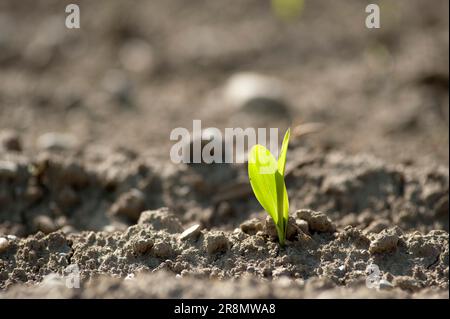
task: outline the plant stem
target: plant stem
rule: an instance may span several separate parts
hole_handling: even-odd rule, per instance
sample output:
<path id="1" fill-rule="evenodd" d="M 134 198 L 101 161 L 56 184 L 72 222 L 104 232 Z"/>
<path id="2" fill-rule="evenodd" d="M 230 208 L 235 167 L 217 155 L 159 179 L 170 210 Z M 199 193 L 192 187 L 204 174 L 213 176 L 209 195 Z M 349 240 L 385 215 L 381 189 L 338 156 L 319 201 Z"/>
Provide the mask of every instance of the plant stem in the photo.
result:
<path id="1" fill-rule="evenodd" d="M 282 247 L 284 247 L 285 243 L 285 230 L 284 223 L 282 220 L 282 225 L 276 225 L 277 234 L 278 236 L 279 242 Z"/>

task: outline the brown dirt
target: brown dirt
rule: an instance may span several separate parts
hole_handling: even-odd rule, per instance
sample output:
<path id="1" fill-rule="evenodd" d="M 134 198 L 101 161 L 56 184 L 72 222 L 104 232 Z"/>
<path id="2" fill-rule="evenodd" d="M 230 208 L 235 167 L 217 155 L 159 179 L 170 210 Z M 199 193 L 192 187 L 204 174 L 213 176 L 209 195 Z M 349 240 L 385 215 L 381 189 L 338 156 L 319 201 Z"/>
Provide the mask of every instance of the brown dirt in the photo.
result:
<path id="1" fill-rule="evenodd" d="M 275 19 L 269 5 L 257 0 L 242 1 L 239 7 L 219 1 L 140 1 L 125 5 L 122 1 L 80 1 L 83 27 L 77 31 L 62 28 L 65 3 L 50 0 L 30 1 L 3 1 L 0 5 L 0 298 L 36 297 L 187 298 L 229 297 L 258 298 L 448 298 L 449 263 L 448 36 L 448 1 L 399 1 L 382 5 L 382 28 L 375 31 L 364 28 L 364 3 L 360 1 L 332 2 L 307 0 L 300 19 L 287 23 Z M 273 228 L 250 191 L 244 164 L 178 165 L 169 162 L 169 132 L 177 126 L 192 128 L 192 119 L 202 119 L 205 127 L 294 126 L 299 123 L 321 123 L 319 132 L 292 139 L 288 154 L 286 182 L 290 201 L 291 228 L 287 245 L 282 249 L 273 237 Z M 276 78 L 283 89 L 283 101 L 260 113 L 252 105 L 234 109 L 223 95 L 228 78 L 237 72 L 250 70 Z M 81 289 L 68 289 L 62 277 L 75 263 L 81 270 Z M 383 281 L 379 289 L 367 289 L 368 266 L 375 264 L 379 267 Z M 152 58 L 135 70 L 129 56 L 138 51 Z"/>

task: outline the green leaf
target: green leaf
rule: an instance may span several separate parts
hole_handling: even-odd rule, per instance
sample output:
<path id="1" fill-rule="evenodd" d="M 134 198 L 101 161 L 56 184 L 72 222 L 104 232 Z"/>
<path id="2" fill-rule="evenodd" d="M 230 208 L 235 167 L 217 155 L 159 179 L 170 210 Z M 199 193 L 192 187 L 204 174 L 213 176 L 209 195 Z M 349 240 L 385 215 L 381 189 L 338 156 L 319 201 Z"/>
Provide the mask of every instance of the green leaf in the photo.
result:
<path id="1" fill-rule="evenodd" d="M 285 217 L 284 219 L 285 210 L 287 199 L 287 193 L 285 185 L 284 178 L 280 173 L 278 170 L 275 174 L 276 185 L 277 191 L 277 216 L 279 224 L 279 227 L 281 227 L 281 229 L 285 230 L 284 221 Z"/>
<path id="2" fill-rule="evenodd" d="M 284 137 L 283 143 L 278 161 L 277 162 L 268 149 L 261 145 L 256 145 L 250 150 L 248 161 L 248 172 L 251 186 L 256 197 L 259 202 L 272 218 L 275 224 L 281 246 L 284 245 L 289 211 L 289 204 L 287 192 L 284 180 L 285 165 L 290 133 L 289 128 Z"/>
<path id="3" fill-rule="evenodd" d="M 284 178 L 286 159 L 290 135 L 290 129 L 288 129 L 285 134 L 283 141 L 282 146 L 278 160 L 278 170 L 283 178 L 283 218 L 284 218 L 286 222 L 286 226 L 287 228 L 287 223 L 289 212 L 289 204 L 286 187 L 284 182 Z"/>
<path id="4" fill-rule="evenodd" d="M 287 153 L 288 146 L 290 135 L 290 129 L 288 129 L 285 134 L 283 141 L 281 150 L 279 155 L 278 162 L 278 169 L 281 175 L 284 176 L 285 170 L 286 157 Z"/>
<path id="5" fill-rule="evenodd" d="M 269 214 L 273 219 L 276 224 L 278 222 L 277 193 L 277 188 L 275 174 L 277 171 L 277 163 L 275 159 L 268 149 L 261 145 L 256 145 L 250 150 L 248 161 L 248 172 L 252 189 L 257 199 L 262 206 Z"/>

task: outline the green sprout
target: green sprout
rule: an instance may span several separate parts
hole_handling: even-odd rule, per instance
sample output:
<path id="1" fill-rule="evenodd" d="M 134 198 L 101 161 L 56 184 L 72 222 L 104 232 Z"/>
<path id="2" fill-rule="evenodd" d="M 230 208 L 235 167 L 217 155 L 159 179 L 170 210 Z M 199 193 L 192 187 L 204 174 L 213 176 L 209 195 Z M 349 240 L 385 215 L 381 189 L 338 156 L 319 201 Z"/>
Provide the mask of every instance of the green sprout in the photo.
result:
<path id="1" fill-rule="evenodd" d="M 276 16 L 282 20 L 291 21 L 296 18 L 302 13 L 304 6 L 304 0 L 271 0 L 272 9 Z"/>
<path id="2" fill-rule="evenodd" d="M 288 129 L 284 136 L 281 151 L 277 162 L 275 158 L 267 148 L 258 144 L 253 146 L 249 154 L 248 163 L 248 172 L 250 183 L 256 198 L 264 209 L 270 215 L 274 222 L 276 228 L 279 241 L 281 246 L 284 246 L 289 214 L 289 204 L 287 192 L 284 180 L 285 165 L 290 133 L 290 129 Z"/>

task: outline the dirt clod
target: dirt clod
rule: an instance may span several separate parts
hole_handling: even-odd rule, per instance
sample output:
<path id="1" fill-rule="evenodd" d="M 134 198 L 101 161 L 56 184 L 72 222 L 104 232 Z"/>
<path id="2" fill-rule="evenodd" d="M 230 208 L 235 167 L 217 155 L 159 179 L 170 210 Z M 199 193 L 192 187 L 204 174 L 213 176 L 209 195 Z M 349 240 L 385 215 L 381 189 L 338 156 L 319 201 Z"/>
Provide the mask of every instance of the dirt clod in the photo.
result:
<path id="1" fill-rule="evenodd" d="M 240 229 L 245 233 L 250 235 L 254 235 L 259 231 L 263 230 L 263 224 L 261 220 L 257 218 L 253 218 L 244 222 L 240 225 Z"/>
<path id="2" fill-rule="evenodd" d="M 58 228 L 56 224 L 50 217 L 45 215 L 40 215 L 42 216 L 37 216 L 33 219 L 33 223 L 35 228 L 37 231 L 41 231 L 45 234 L 48 234 L 55 231 Z"/>
<path id="3" fill-rule="evenodd" d="M 133 189 L 121 195 L 111 208 L 111 213 L 114 215 L 125 217 L 132 221 L 136 222 L 139 218 L 139 217 L 145 206 L 144 198 L 145 198 L 141 191 L 137 189 Z"/>
<path id="4" fill-rule="evenodd" d="M 150 250 L 153 246 L 153 241 L 148 239 L 141 239 L 134 242 L 133 248 L 136 254 L 144 254 Z"/>
<path id="5" fill-rule="evenodd" d="M 414 292 L 418 291 L 422 288 L 419 282 L 415 279 L 411 277 L 407 276 L 397 276 L 399 277 L 395 277 L 393 284 L 393 285 L 402 289 Z"/>
<path id="6" fill-rule="evenodd" d="M 205 236 L 204 241 L 205 245 L 205 249 L 209 255 L 212 255 L 218 253 L 222 253 L 228 251 L 230 248 L 230 243 L 226 236 L 221 232 L 213 232 L 206 235 Z"/>
<path id="7" fill-rule="evenodd" d="M 4 130 L 0 132 L 0 150 L 9 151 L 21 152 L 22 150 L 22 143 L 20 138 L 18 134 L 15 132 L 11 130 Z"/>
<path id="8" fill-rule="evenodd" d="M 335 232 L 336 228 L 335 224 L 322 212 L 317 212 L 307 209 L 301 209 L 296 212 L 297 218 L 304 220 L 308 223 L 309 230 L 319 232 Z"/>
<path id="9" fill-rule="evenodd" d="M 170 233 L 179 233 L 183 231 L 183 229 L 178 219 L 166 208 L 162 208 L 162 209 L 147 211 L 142 212 L 139 218 L 138 223 L 140 225 L 147 225 L 153 229 L 158 230 L 165 230 Z"/>
<path id="10" fill-rule="evenodd" d="M 165 259 L 173 257 L 176 253 L 175 251 L 169 243 L 161 241 L 157 241 L 153 246 L 152 251 L 156 258 L 157 257 L 163 259 Z"/>
<path id="11" fill-rule="evenodd" d="M 394 229 L 390 229 L 388 230 L 384 230 L 380 233 L 376 235 L 375 235 L 374 239 L 371 243 L 369 248 L 369 252 L 373 254 L 378 253 L 380 253 L 392 251 L 396 249 L 399 239 L 398 235 L 397 234 Z"/>

